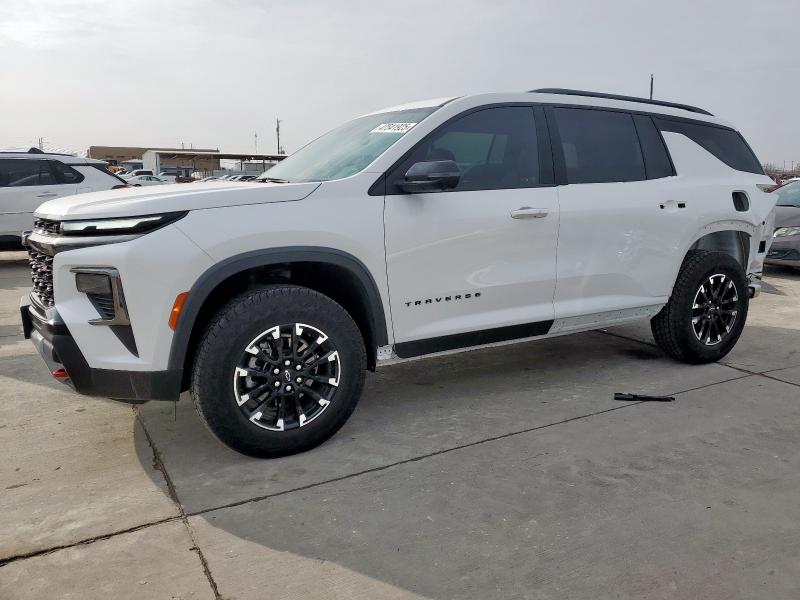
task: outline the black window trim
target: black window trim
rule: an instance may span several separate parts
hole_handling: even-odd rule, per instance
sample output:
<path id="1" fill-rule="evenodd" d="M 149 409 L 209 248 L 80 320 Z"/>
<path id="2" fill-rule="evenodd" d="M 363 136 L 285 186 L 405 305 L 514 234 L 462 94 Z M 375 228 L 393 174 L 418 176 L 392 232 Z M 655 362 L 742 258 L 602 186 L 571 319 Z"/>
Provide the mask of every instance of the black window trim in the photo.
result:
<path id="1" fill-rule="evenodd" d="M 45 167 L 53 179 L 53 183 L 40 183 L 29 186 L 0 186 L 4 188 L 9 187 L 37 187 L 61 185 L 76 185 L 85 180 L 85 176 L 74 168 L 68 163 L 63 162 L 46 154 L 42 154 L 32 153 L 31 156 L 22 156 L 4 157 L 0 155 L 0 158 L 6 160 L 33 161 L 39 163 L 39 171 L 41 176 L 42 167 L 41 163 L 45 163 Z M 70 168 L 81 178 L 74 182 L 70 182 L 66 183 L 60 180 L 60 175 L 57 170 L 55 164 L 57 162 Z"/>
<path id="2" fill-rule="evenodd" d="M 526 189 L 567 185 L 566 170 L 561 142 L 551 109 L 558 108 L 571 108 L 617 112 L 647 116 L 653 119 L 662 119 L 719 128 L 737 133 L 753 155 L 757 157 L 747 141 L 736 128 L 710 121 L 646 110 L 569 103 L 535 102 L 509 102 L 507 103 L 493 103 L 471 108 L 452 116 L 427 135 L 396 161 L 371 185 L 368 192 L 370 196 L 403 195 L 402 191 L 392 190 L 389 182 L 395 171 L 420 144 L 424 142 L 440 128 L 458 118 L 484 109 L 511 106 L 530 106 L 534 108 L 535 117 L 537 107 L 544 113 L 545 121 L 540 126 L 539 119 L 535 120 L 540 153 L 540 173 L 545 173 L 542 169 L 542 151 L 551 157 L 551 161 L 546 161 L 553 174 L 553 183 L 541 183 Z M 661 139 L 672 167 L 673 177 L 677 174 L 671 154 L 658 125 L 653 123 Z M 666 178 L 662 177 L 655 179 L 646 179 L 642 181 L 651 181 Z M 546 130 L 547 136 L 539 135 Z M 586 185 L 577 183 L 572 185 Z"/>
<path id="3" fill-rule="evenodd" d="M 650 177 L 647 168 L 646 156 L 634 115 L 639 115 L 651 118 L 659 114 L 646 111 L 638 111 L 620 108 L 612 108 L 584 105 L 554 103 L 544 105 L 550 130 L 554 162 L 556 166 L 556 179 L 557 185 L 588 185 L 581 182 L 569 183 L 566 174 L 566 168 L 561 139 L 555 119 L 554 109 L 559 108 L 593 110 L 607 112 L 617 112 L 627 114 L 631 117 L 645 169 L 645 178 L 641 180 L 628 180 L 612 182 L 597 182 L 597 184 L 610 183 L 631 183 L 652 181 L 676 176 L 676 170 L 668 148 L 658 126 L 653 122 L 654 127 L 660 138 L 669 161 L 672 171 L 671 175 L 660 177 Z M 679 117 L 676 120 L 698 123 L 707 123 L 696 119 L 687 119 Z"/>
<path id="4" fill-rule="evenodd" d="M 543 114 L 542 110 L 543 104 L 531 102 L 505 102 L 482 105 L 465 110 L 449 118 L 423 137 L 397 160 L 370 186 L 368 194 L 372 196 L 409 195 L 392 183 L 401 177 L 398 170 L 418 148 L 445 127 L 457 120 L 480 111 L 497 108 L 516 107 L 526 107 L 531 109 L 533 119 L 537 137 L 537 150 L 539 157 L 539 170 L 541 182 L 524 188 L 499 188 L 495 190 L 455 190 L 461 193 L 496 191 L 508 189 L 533 189 L 547 187 L 553 187 L 557 185 L 552 177 L 553 173 L 551 141 L 547 131 L 547 125 L 542 120 Z M 449 193 L 452 191 L 430 192 L 431 193 Z"/>

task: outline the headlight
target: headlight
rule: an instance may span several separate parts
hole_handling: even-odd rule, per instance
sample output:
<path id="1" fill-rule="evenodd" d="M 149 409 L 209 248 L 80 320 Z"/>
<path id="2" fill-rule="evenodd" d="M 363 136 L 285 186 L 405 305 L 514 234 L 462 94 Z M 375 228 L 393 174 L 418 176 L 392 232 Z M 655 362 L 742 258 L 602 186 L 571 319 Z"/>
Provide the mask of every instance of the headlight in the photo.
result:
<path id="1" fill-rule="evenodd" d="M 176 221 L 185 216 L 187 211 L 132 217 L 99 219 L 68 221 L 63 221 L 60 225 L 60 234 L 67 236 L 91 236 L 114 235 L 140 234 L 149 232 Z"/>
<path id="2" fill-rule="evenodd" d="M 785 237 L 797 235 L 800 235 L 800 227 L 783 227 L 776 229 L 774 233 L 774 237 Z"/>

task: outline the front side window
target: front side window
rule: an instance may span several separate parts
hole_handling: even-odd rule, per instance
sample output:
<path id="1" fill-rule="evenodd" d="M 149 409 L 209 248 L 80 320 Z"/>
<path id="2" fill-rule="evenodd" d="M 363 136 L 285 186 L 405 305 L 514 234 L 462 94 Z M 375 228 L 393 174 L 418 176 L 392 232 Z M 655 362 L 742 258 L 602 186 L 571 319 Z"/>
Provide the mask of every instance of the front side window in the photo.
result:
<path id="1" fill-rule="evenodd" d="M 29 186 L 52 185 L 57 183 L 47 160 L 35 159 L 12 159 L 0 159 L 0 187 L 24 187 Z"/>
<path id="2" fill-rule="evenodd" d="M 643 157 L 632 116 L 629 113 L 591 109 L 555 108 L 553 110 L 562 146 L 566 170 L 567 182 L 571 184 L 637 181 L 646 180 L 646 175 Z"/>
<path id="3" fill-rule="evenodd" d="M 358 118 L 346 123 L 311 142 L 261 175 L 258 180 L 281 180 L 289 182 L 327 181 L 347 177 L 361 171 L 421 121 L 434 111 L 435 107 L 379 113 Z"/>
<path id="4" fill-rule="evenodd" d="M 467 191 L 534 187 L 540 183 L 539 157 L 533 108 L 526 106 L 509 106 L 484 109 L 468 114 L 445 125 L 416 147 L 410 159 L 405 160 L 401 170 L 417 162 L 451 160 L 455 162 L 461 174 L 458 186 L 452 191 Z"/>

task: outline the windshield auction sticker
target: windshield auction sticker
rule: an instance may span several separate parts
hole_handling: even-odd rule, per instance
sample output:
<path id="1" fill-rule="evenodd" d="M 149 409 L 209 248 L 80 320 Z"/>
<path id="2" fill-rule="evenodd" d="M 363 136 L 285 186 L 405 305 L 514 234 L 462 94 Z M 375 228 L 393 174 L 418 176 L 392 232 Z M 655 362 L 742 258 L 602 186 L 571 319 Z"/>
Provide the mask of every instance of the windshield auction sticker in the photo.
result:
<path id="1" fill-rule="evenodd" d="M 417 123 L 382 123 L 369 132 L 372 133 L 405 133 L 411 129 Z"/>

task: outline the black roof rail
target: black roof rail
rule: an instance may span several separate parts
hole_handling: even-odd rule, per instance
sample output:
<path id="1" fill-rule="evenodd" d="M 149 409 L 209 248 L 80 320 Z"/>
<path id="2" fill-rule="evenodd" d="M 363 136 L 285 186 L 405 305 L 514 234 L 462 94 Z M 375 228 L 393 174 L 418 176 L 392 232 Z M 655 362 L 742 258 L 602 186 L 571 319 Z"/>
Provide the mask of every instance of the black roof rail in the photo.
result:
<path id="1" fill-rule="evenodd" d="M 578 96 L 616 100 L 656 105 L 675 108 L 710 116 L 714 116 L 713 114 L 701 108 L 685 104 L 621 95 L 570 89 L 558 88 L 541 88 L 528 91 L 531 93 L 541 93 Z"/>

